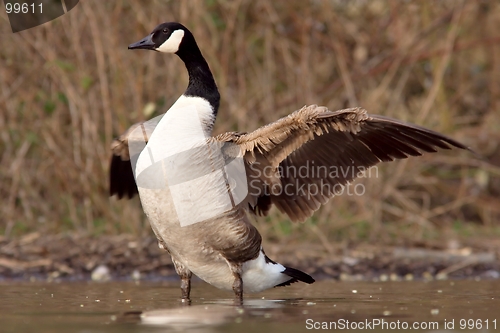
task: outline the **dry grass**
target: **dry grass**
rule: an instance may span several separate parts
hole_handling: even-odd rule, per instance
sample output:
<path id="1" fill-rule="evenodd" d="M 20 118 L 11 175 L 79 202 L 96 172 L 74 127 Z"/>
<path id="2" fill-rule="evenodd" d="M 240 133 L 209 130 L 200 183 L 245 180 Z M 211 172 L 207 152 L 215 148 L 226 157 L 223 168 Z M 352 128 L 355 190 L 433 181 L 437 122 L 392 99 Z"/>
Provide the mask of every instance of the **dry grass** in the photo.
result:
<path id="1" fill-rule="evenodd" d="M 300 238 L 322 243 L 327 249 L 331 241 L 365 239 L 383 241 L 419 240 L 437 235 L 453 237 L 468 229 L 469 222 L 485 230 L 499 230 L 500 192 L 500 5 L 497 1 L 293 1 L 240 0 L 172 1 L 108 1 L 86 0 L 65 16 L 40 27 L 15 34 L 4 33 L 0 42 L 0 197 L 0 232 L 9 237 L 37 229 L 49 234 L 72 230 L 94 233 L 150 233 L 137 198 L 131 202 L 109 199 L 107 193 L 109 145 L 113 137 L 135 122 L 146 118 L 145 105 L 153 102 L 157 113 L 164 113 L 185 88 L 188 80 L 184 68 L 176 57 L 148 52 L 127 51 L 127 45 L 141 38 L 160 22 L 174 20 L 182 22 L 192 30 L 213 71 L 222 94 L 222 103 L 215 131 L 237 130 L 250 131 L 308 104 L 321 104 L 333 109 L 360 105 L 372 113 L 388 115 L 436 129 L 467 144 L 485 158 L 479 159 L 468 153 L 453 151 L 385 165 L 378 168 L 378 177 L 360 180 L 366 191 L 363 196 L 342 196 L 334 199 L 305 224 L 292 225 L 276 211 L 258 223 L 266 238 L 292 242 Z"/>

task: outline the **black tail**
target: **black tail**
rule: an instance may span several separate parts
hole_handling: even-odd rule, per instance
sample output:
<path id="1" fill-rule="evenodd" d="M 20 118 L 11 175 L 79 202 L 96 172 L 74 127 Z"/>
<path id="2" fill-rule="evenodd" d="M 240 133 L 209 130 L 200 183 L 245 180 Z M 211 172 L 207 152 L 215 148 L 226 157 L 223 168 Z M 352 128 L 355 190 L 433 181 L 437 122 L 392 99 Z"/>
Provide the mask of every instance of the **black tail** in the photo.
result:
<path id="1" fill-rule="evenodd" d="M 274 287 L 286 286 L 299 281 L 309 284 L 311 284 L 315 282 L 315 280 L 309 275 L 297 269 L 292 268 L 288 267 L 285 266 L 285 270 L 280 273 L 287 275 L 291 277 L 291 279 L 287 281 L 277 285 Z"/>
<path id="2" fill-rule="evenodd" d="M 311 284 L 315 282 L 315 280 L 309 275 L 297 269 L 289 267 L 284 266 L 285 270 L 280 273 L 287 275 L 292 278 L 291 279 L 287 281 L 277 285 L 274 287 L 286 286 L 299 281 L 309 284 Z M 269 258 L 265 253 L 263 249 L 262 250 L 261 250 L 263 254 L 264 254 L 266 263 L 271 263 L 276 265 L 277 263 Z"/>

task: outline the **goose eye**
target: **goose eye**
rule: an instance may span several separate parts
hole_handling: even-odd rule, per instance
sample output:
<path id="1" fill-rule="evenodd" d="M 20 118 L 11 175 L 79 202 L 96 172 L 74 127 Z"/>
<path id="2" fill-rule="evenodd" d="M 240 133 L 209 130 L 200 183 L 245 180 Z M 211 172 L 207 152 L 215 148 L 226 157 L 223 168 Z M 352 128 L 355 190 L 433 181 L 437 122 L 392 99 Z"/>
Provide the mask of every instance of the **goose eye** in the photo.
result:
<path id="1" fill-rule="evenodd" d="M 166 28 L 165 28 L 161 31 L 165 34 L 167 34 L 169 30 Z"/>

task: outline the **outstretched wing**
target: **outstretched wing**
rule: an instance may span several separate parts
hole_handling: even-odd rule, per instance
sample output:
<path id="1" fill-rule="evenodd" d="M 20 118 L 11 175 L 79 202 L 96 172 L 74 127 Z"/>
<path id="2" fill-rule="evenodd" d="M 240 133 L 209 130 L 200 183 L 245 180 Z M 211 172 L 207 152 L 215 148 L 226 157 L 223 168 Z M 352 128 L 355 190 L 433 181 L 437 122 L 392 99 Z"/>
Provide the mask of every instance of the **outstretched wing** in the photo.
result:
<path id="1" fill-rule="evenodd" d="M 462 144 L 441 134 L 416 125 L 406 123 L 387 117 L 370 115 L 362 108 L 353 108 L 333 112 L 324 107 L 313 105 L 301 109 L 275 122 L 244 135 L 237 135 L 230 133 L 219 135 L 215 139 L 221 141 L 230 141 L 240 146 L 247 164 L 247 176 L 249 184 L 249 203 L 254 212 L 265 215 L 273 204 L 295 221 L 302 221 L 309 217 L 348 183 L 368 168 L 379 163 L 420 155 L 424 152 L 436 152 L 438 148 L 447 149 L 453 147 L 469 149 Z"/>

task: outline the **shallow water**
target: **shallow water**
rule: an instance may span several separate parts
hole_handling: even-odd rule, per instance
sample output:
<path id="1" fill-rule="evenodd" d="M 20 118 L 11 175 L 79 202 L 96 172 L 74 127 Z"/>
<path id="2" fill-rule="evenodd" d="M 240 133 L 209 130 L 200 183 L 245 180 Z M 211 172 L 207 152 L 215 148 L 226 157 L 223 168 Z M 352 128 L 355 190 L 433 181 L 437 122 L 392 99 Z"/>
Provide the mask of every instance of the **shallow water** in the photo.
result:
<path id="1" fill-rule="evenodd" d="M 277 288 L 255 295 L 247 295 L 243 308 L 232 306 L 232 293 L 218 290 L 202 282 L 197 281 L 193 283 L 191 306 L 182 306 L 179 300 L 180 292 L 178 282 L 161 283 L 147 282 L 113 282 L 103 283 L 87 282 L 37 283 L 0 283 L 0 332 L 80 332 L 84 333 L 103 332 L 163 332 L 172 330 L 198 332 L 267 332 L 276 331 L 297 332 L 310 331 L 314 328 L 342 329 L 342 325 L 352 328 L 368 325 L 364 331 L 403 331 L 406 326 L 413 331 L 443 331 L 447 328 L 446 332 L 489 332 L 500 331 L 500 281 L 469 281 L 395 282 L 350 282 L 320 281 L 312 285 L 297 284 L 284 288 Z M 421 327 L 427 325 L 427 329 L 415 329 Z"/>

